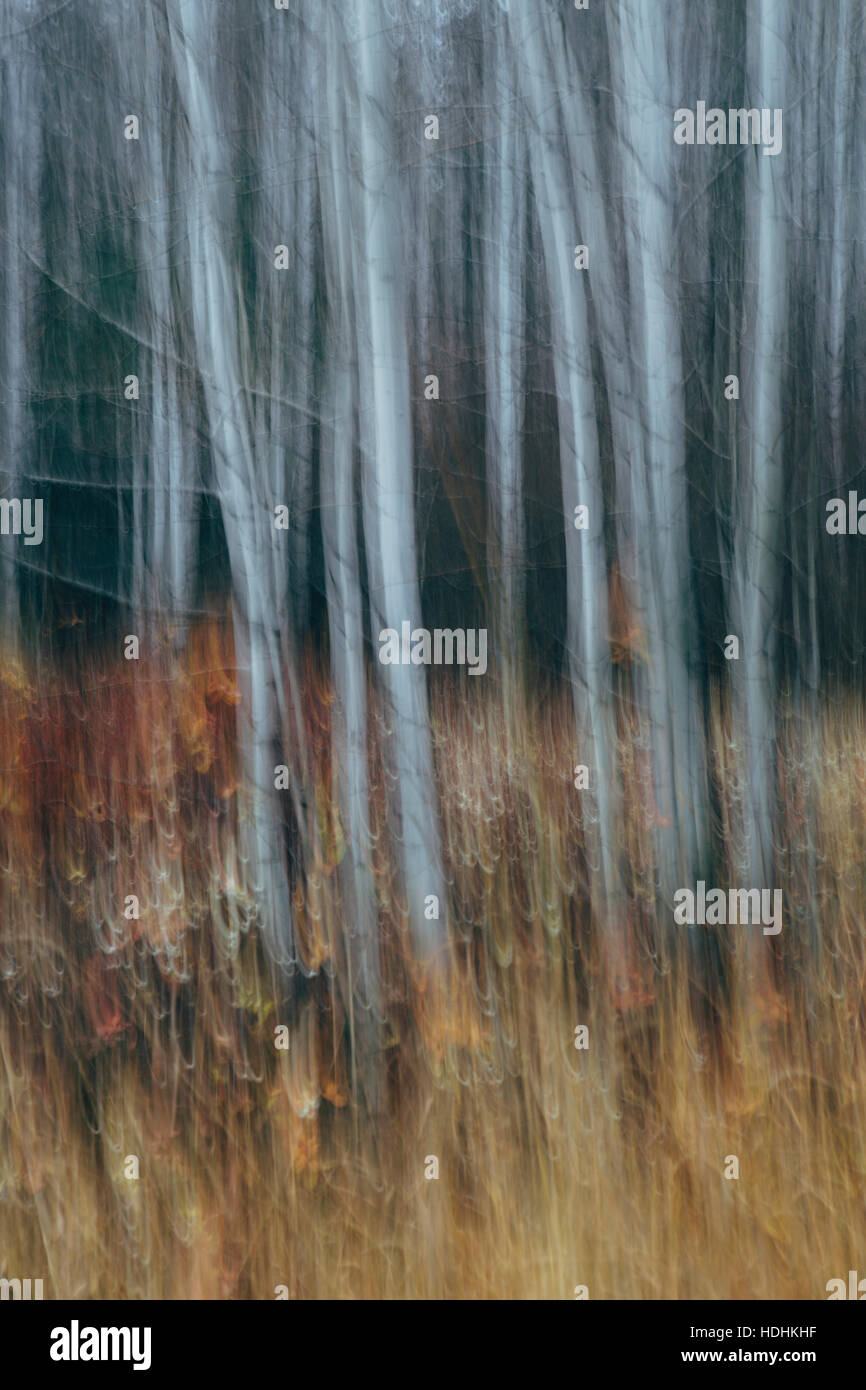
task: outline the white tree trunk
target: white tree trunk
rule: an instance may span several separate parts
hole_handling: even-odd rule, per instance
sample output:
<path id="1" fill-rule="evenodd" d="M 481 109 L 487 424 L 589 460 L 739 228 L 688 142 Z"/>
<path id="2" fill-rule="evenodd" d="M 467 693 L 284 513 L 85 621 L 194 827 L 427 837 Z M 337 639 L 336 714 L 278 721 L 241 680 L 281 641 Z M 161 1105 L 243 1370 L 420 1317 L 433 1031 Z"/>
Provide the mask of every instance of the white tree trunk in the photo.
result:
<path id="1" fill-rule="evenodd" d="M 378 0 L 358 0 L 359 41 L 355 47 L 360 101 L 361 185 L 357 234 L 362 269 L 357 280 L 364 532 L 366 544 L 373 651 L 378 659 L 380 629 L 400 629 L 403 620 L 421 626 L 413 497 L 412 441 L 399 170 L 396 163 L 395 126 L 397 111 L 393 88 L 394 55 L 389 52 L 387 13 Z M 387 752 L 394 780 L 393 809 L 400 853 L 401 887 L 417 952 L 426 957 L 441 943 L 444 921 L 424 918 L 425 897 L 436 894 L 444 910 L 436 789 L 428 717 L 426 679 L 423 667 L 386 665 L 378 667 L 391 721 Z"/>
<path id="2" fill-rule="evenodd" d="M 774 659 L 780 599 L 782 516 L 786 482 L 782 463 L 782 371 L 787 355 L 787 221 L 784 191 L 789 174 L 785 154 L 768 158 L 759 147 L 744 150 L 746 265 L 745 333 L 740 376 L 746 387 L 739 448 L 743 476 L 737 480 L 731 631 L 740 635 L 740 658 L 733 671 L 738 724 L 746 743 L 742 751 L 748 790 L 742 872 L 750 875 L 749 884 L 770 886 L 773 866 L 772 833 L 775 782 Z M 749 105 L 774 109 L 787 107 L 787 38 L 791 11 L 785 0 L 749 0 L 748 20 Z"/>
<path id="3" fill-rule="evenodd" d="M 350 136 L 346 113 L 346 90 L 349 83 L 341 31 L 333 14 L 328 26 L 330 61 L 318 110 L 319 185 L 322 203 L 328 302 L 332 307 L 328 322 L 329 344 L 320 441 L 320 492 L 331 666 L 335 700 L 332 709 L 332 754 L 334 789 L 348 844 L 339 870 L 345 915 L 351 1005 L 370 1011 L 375 1021 L 381 1008 L 378 959 L 377 910 L 370 831 L 370 790 L 367 759 L 368 718 L 365 661 L 365 625 L 358 536 L 358 496 L 356 488 L 356 369 L 354 363 L 355 329 L 352 292 L 356 273 L 351 234 L 352 184 L 348 169 Z"/>
<path id="4" fill-rule="evenodd" d="M 238 719 L 242 757 L 252 799 L 248 817 L 242 824 L 242 841 L 254 883 L 263 936 L 275 961 L 286 967 L 294 962 L 286 852 L 275 799 L 274 765 L 283 760 L 279 746 L 280 669 L 278 636 L 286 614 L 274 589 L 272 551 L 279 542 L 268 500 L 263 498 L 252 444 L 246 370 L 249 355 L 240 289 L 227 244 L 232 214 L 232 180 L 218 97 L 208 65 L 214 46 L 205 15 L 194 0 L 171 0 L 171 48 L 188 131 L 190 185 L 186 197 L 189 285 L 196 350 L 203 381 L 215 477 L 220 499 L 235 598 L 235 644 L 242 696 Z"/>
<path id="5" fill-rule="evenodd" d="M 558 410 L 568 593 L 567 644 L 578 737 L 573 761 L 590 767 L 590 788 L 581 792 L 594 906 L 605 916 L 619 898 L 619 874 L 615 816 L 618 774 L 614 754 L 615 728 L 610 679 L 604 513 L 584 271 L 574 268 L 574 250 L 579 222 L 564 154 L 560 110 L 548 83 L 550 63 L 545 19 L 528 0 L 512 0 L 509 19 L 528 119 L 529 161 L 542 239 L 553 328 L 552 350 Z M 575 506 L 589 507 L 589 530 L 574 530 Z"/>
<path id="6" fill-rule="evenodd" d="M 691 559 L 685 461 L 683 374 L 672 197 L 676 181 L 671 92 L 678 75 L 670 72 L 672 47 L 678 32 L 678 6 L 663 19 L 652 0 L 622 0 L 616 11 L 606 10 L 622 158 L 630 306 L 628 339 L 634 359 L 646 485 L 634 498 L 644 509 L 635 516 L 635 548 L 640 588 L 646 596 L 641 615 L 646 634 L 648 703 L 651 722 L 657 822 L 656 841 L 662 900 L 669 903 L 676 887 L 697 871 L 707 831 L 707 792 L 700 695 L 694 675 L 696 635 L 691 593 Z"/>
<path id="7" fill-rule="evenodd" d="M 527 272 L 526 221 L 526 138 L 522 126 L 516 68 L 505 15 L 497 9 L 486 13 L 489 23 L 485 46 L 488 118 L 488 152 L 484 167 L 483 223 L 485 399 L 485 447 L 488 506 L 487 560 L 493 594 L 496 650 L 505 679 L 505 700 L 510 707 L 513 685 L 524 669 L 527 658 L 525 600 L 525 531 L 523 501 L 523 361 L 525 302 L 524 285 Z"/>

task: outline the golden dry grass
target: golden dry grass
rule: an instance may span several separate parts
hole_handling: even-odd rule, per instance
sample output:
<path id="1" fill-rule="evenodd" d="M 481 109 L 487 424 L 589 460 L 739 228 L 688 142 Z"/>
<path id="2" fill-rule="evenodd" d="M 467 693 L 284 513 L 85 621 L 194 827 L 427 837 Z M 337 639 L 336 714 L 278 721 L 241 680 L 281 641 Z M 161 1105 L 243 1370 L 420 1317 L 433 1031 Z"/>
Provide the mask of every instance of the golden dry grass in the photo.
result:
<path id="1" fill-rule="evenodd" d="M 293 909 L 305 973 L 278 984 L 265 960 L 235 835 L 244 804 L 233 734 L 239 698 L 222 629 L 197 631 L 183 662 L 126 663 L 41 683 L 10 659 L 2 671 L 0 825 L 0 1275 L 45 1279 L 45 1297 L 272 1299 L 279 1284 L 294 1298 L 570 1298 L 581 1283 L 593 1298 L 825 1298 L 825 1283 L 866 1259 L 866 1059 L 862 1043 L 866 837 L 866 708 L 853 700 L 825 704 L 811 727 L 783 716 L 779 758 L 780 882 L 786 895 L 783 934 L 771 939 L 748 927 L 677 929 L 651 896 L 653 809 L 639 728 L 622 725 L 623 834 L 632 880 L 622 922 L 598 921 L 589 903 L 568 694 L 551 688 L 505 719 L 492 682 L 457 693 L 434 675 L 433 722 L 446 860 L 452 880 L 446 967 L 437 972 L 413 966 L 392 884 L 373 723 L 371 761 L 386 1023 L 375 1057 L 355 1048 L 343 976 L 345 927 L 336 872 L 346 842 L 331 792 L 328 689 L 309 662 L 304 759 L 318 786 L 308 805 L 318 848 L 295 878 Z M 714 701 L 709 752 L 718 813 L 716 862 L 734 861 L 742 771 L 725 701 Z M 360 1083 L 371 1067 L 383 1082 L 371 1107 Z M 290 1050 L 274 1050 L 274 1024 L 289 1025 Z M 125 895 L 141 897 L 140 921 L 123 917 Z M 575 1025 L 589 1025 L 589 1050 L 574 1049 Z M 739 1156 L 740 1180 L 723 1178 L 729 1154 Z M 123 1176 L 127 1154 L 140 1162 L 138 1181 Z M 439 1180 L 425 1179 L 426 1157 L 439 1158 Z"/>

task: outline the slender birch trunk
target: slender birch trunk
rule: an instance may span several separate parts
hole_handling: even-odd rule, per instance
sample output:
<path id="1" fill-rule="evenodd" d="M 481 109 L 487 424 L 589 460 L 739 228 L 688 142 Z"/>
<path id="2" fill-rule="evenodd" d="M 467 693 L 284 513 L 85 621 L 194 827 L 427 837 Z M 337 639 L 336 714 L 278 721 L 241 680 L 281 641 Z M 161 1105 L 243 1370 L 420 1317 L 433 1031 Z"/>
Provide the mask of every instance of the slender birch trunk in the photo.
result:
<path id="1" fill-rule="evenodd" d="M 644 612 L 647 652 L 647 679 L 656 797 L 658 868 L 662 901 L 669 905 L 675 887 L 696 873 L 707 834 L 707 787 L 703 751 L 702 698 L 697 679 L 696 625 L 691 590 L 691 557 L 684 429 L 683 367 L 677 285 L 677 255 L 672 211 L 675 176 L 671 88 L 677 79 L 678 63 L 669 71 L 679 29 L 679 6 L 667 7 L 663 16 L 650 0 L 624 0 L 615 12 L 607 9 L 617 114 L 622 154 L 630 306 L 629 325 L 643 436 L 643 461 L 647 482 L 636 536 L 639 582 L 647 597 Z"/>
<path id="2" fill-rule="evenodd" d="M 578 738 L 574 761 L 590 768 L 590 788 L 582 792 L 593 903 L 603 922 L 618 900 L 620 876 L 616 838 L 617 770 L 614 752 L 615 726 L 610 683 L 604 510 L 584 271 L 575 268 L 574 246 L 580 242 L 578 216 L 563 150 L 562 115 L 546 84 L 549 58 L 545 20 L 527 0 L 514 0 L 509 11 L 509 26 L 516 52 L 520 54 L 519 73 L 528 122 L 529 161 L 542 240 L 552 320 L 552 351 L 558 414 L 568 593 L 567 645 Z M 589 530 L 575 530 L 575 507 L 589 508 Z"/>
<path id="3" fill-rule="evenodd" d="M 274 571 L 267 559 L 279 536 L 262 497 L 252 442 L 246 371 L 250 356 L 240 290 L 227 241 L 233 213 L 232 176 L 221 118 L 221 106 L 208 65 L 214 42 L 200 7 L 191 0 L 171 0 L 170 43 L 187 126 L 189 185 L 186 200 L 189 290 L 195 346 L 201 367 L 213 460 L 233 580 L 235 645 L 242 695 L 239 732 L 244 767 L 249 781 L 253 805 L 242 828 L 244 849 L 253 877 L 264 938 L 276 962 L 288 967 L 295 961 L 286 856 L 274 788 L 274 766 L 279 762 L 280 704 L 279 631 L 285 617 L 269 577 Z"/>
<path id="4" fill-rule="evenodd" d="M 360 394 L 364 529 L 370 596 L 370 616 L 374 654 L 379 657 L 379 631 L 390 628 L 400 631 L 403 620 L 419 627 L 421 620 L 414 514 L 409 372 L 402 236 L 402 198 L 395 142 L 396 102 L 393 83 L 394 59 L 388 48 L 386 11 L 378 0 L 360 0 L 357 15 L 360 37 L 354 51 L 358 74 L 361 165 L 356 233 L 362 261 L 358 283 Z M 417 953 L 428 957 L 442 941 L 443 921 L 425 917 L 425 898 L 434 894 L 444 906 L 437 804 L 424 669 L 409 665 L 379 666 L 381 689 L 387 703 L 390 728 L 386 752 L 394 781 L 392 804 L 396 840 L 400 847 L 400 887 Z"/>
<path id="5" fill-rule="evenodd" d="M 347 955 L 351 1007 L 370 1013 L 374 1028 L 381 1008 L 377 935 L 377 902 L 373 875 L 367 754 L 368 718 L 365 660 L 365 621 L 358 536 L 359 497 L 356 485 L 357 422 L 357 375 L 352 287 L 357 271 L 351 237 L 353 185 L 349 168 L 351 143 L 345 98 L 350 82 L 344 45 L 336 17 L 331 15 L 327 31 L 331 56 L 324 78 L 324 93 L 317 108 L 319 175 L 325 244 L 325 268 L 329 313 L 320 448 L 322 530 L 332 678 L 335 697 L 332 713 L 333 786 L 348 843 L 340 867 L 341 896 L 346 910 Z"/>
<path id="6" fill-rule="evenodd" d="M 516 65 L 504 14 L 496 11 L 485 17 L 489 25 L 485 41 L 485 66 L 488 85 L 488 153 L 484 171 L 483 224 L 485 397 L 485 448 L 488 501 L 487 557 L 494 574 L 495 609 L 495 645 L 505 680 L 503 693 L 509 707 L 527 660 L 525 597 L 525 528 L 523 508 L 524 326 L 526 307 L 524 287 L 527 270 L 526 223 L 526 140 L 521 124 Z"/>
<path id="7" fill-rule="evenodd" d="M 789 175 L 785 154 L 767 158 L 758 146 L 744 149 L 745 186 L 746 290 L 741 373 L 745 396 L 739 447 L 742 472 L 735 505 L 731 632 L 740 635 L 740 659 L 733 667 L 736 719 L 745 742 L 742 750 L 747 790 L 742 871 L 755 886 L 771 885 L 773 866 L 773 824 L 775 797 L 775 665 L 779 613 L 785 477 L 782 460 L 782 374 L 786 358 L 787 312 L 787 225 L 785 184 Z M 750 0 L 748 11 L 749 106 L 785 109 L 787 94 L 787 45 L 790 8 L 783 0 Z"/>

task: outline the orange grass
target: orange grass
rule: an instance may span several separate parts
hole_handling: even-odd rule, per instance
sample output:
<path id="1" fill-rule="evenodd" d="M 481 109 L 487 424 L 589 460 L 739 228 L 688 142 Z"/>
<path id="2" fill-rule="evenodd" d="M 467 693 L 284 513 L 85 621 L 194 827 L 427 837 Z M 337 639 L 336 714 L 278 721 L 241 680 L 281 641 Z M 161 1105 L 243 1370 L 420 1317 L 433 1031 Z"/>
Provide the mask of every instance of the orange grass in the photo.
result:
<path id="1" fill-rule="evenodd" d="M 355 1043 L 356 1007 L 344 985 L 346 923 L 338 886 L 346 836 L 331 792 L 330 693 L 317 661 L 306 661 L 304 742 L 283 759 L 311 779 L 309 852 L 294 873 L 292 906 L 302 971 L 278 981 L 257 937 L 255 897 L 237 849 L 237 827 L 246 807 L 234 733 L 240 698 L 226 631 L 212 624 L 194 632 L 184 657 L 61 672 L 49 683 L 8 658 L 0 675 L 0 1276 L 44 1278 L 46 1298 L 272 1299 L 279 1284 L 294 1298 L 570 1298 L 581 1283 L 593 1298 L 824 1298 L 826 1281 L 866 1262 L 866 1058 L 862 1042 L 866 841 L 866 709 L 854 700 L 824 705 L 810 728 L 783 711 L 779 758 L 779 880 L 786 896 L 783 934 L 768 939 L 751 927 L 679 928 L 651 894 L 654 814 L 643 731 L 623 716 L 619 754 L 630 887 L 620 922 L 602 921 L 589 903 L 569 693 L 554 687 L 505 713 L 495 680 L 454 685 L 432 672 L 432 721 L 447 873 L 451 880 L 446 971 L 414 966 L 393 877 L 377 745 L 383 720 L 371 718 L 370 759 L 385 1021 L 372 1056 Z M 735 870 L 743 770 L 726 700 L 715 697 L 707 745 L 717 809 L 716 862 Z M 383 1081 L 372 1107 L 358 1078 L 372 1067 Z M 290 1050 L 274 1050 L 275 1024 L 289 1025 Z M 574 1050 L 575 1025 L 589 1025 L 590 1049 Z M 140 897 L 140 920 L 124 918 L 124 898 Z M 729 1154 L 740 1161 L 739 1181 L 722 1176 Z M 139 1157 L 139 1180 L 124 1177 L 126 1155 Z M 425 1180 L 425 1159 L 436 1155 L 440 1179 Z"/>

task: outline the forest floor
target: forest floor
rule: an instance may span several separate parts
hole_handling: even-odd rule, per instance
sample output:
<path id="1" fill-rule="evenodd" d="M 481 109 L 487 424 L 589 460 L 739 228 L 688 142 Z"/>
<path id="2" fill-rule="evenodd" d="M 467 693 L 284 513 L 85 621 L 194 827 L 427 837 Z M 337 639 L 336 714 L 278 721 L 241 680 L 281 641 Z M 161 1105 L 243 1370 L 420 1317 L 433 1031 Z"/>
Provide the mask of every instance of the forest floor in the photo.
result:
<path id="1" fill-rule="evenodd" d="M 783 931 L 772 938 L 755 926 L 679 927 L 652 887 L 659 828 L 642 732 L 621 719 L 622 848 L 627 888 L 614 921 L 591 902 L 569 695 L 557 687 L 504 708 L 489 691 L 434 684 L 431 713 L 449 902 L 441 905 L 443 952 L 431 965 L 414 964 L 392 874 L 375 719 L 370 734 L 371 808 L 384 1022 L 373 1028 L 346 988 L 345 833 L 335 803 L 328 688 L 310 661 L 302 694 L 309 725 L 282 761 L 311 784 L 304 834 L 285 813 L 298 972 L 277 978 L 258 939 L 255 894 L 236 843 L 244 799 L 233 734 L 239 698 L 222 629 L 195 632 L 183 662 L 123 663 L 46 679 L 7 659 L 0 679 L 0 1138 L 0 1277 L 43 1278 L 46 1298 L 572 1298 L 584 1288 L 591 1299 L 826 1299 L 826 1284 L 866 1260 L 866 1055 L 862 1031 L 866 951 L 866 706 L 850 698 L 824 699 L 809 722 L 778 711 L 777 883 L 784 893 Z M 706 882 L 733 883 L 744 773 L 724 700 L 714 697 L 707 712 L 707 764 L 714 819 Z"/>

